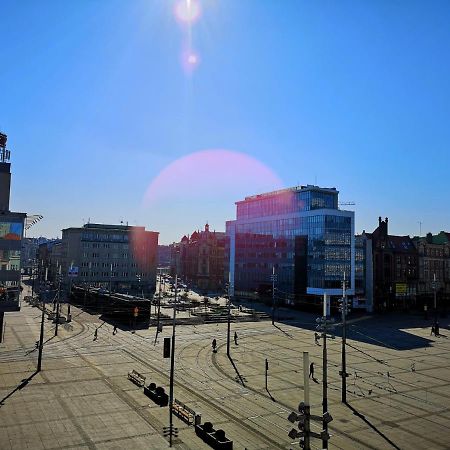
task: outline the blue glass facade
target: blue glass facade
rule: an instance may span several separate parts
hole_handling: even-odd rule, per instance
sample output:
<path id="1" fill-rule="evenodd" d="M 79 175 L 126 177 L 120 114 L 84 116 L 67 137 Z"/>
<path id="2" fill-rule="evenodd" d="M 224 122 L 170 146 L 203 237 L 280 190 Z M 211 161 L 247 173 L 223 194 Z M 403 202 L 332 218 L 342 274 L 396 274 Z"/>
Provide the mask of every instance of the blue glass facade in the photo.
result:
<path id="1" fill-rule="evenodd" d="M 277 290 L 289 297 L 310 293 L 318 294 L 326 292 L 332 295 L 339 292 L 344 271 L 354 284 L 354 213 L 350 211 L 342 211 L 338 209 L 338 190 L 306 186 L 250 197 L 237 203 L 237 219 L 227 223 L 227 232 L 230 244 L 230 271 L 235 293 L 268 292 L 271 288 L 272 267 L 275 266 Z"/>

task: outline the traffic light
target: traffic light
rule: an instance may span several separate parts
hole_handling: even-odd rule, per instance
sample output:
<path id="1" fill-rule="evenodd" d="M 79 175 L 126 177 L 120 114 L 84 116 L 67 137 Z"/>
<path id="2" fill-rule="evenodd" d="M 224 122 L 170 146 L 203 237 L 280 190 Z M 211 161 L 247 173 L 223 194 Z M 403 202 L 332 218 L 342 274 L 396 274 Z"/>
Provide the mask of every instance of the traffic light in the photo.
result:
<path id="1" fill-rule="evenodd" d="M 293 411 L 289 414 L 288 419 L 291 423 L 298 422 L 298 427 L 299 431 L 294 428 L 287 434 L 291 439 L 295 439 L 301 437 L 309 436 L 310 407 L 303 402 L 301 402 L 298 407 L 299 414 Z M 300 446 L 302 445 L 303 441 L 300 441 Z"/>
<path id="2" fill-rule="evenodd" d="M 347 297 L 344 299 L 342 298 L 338 300 L 339 307 L 338 308 L 339 312 L 343 312 L 343 308 L 345 308 L 345 311 L 344 311 L 346 315 L 350 313 L 351 311 L 351 305 Z"/>

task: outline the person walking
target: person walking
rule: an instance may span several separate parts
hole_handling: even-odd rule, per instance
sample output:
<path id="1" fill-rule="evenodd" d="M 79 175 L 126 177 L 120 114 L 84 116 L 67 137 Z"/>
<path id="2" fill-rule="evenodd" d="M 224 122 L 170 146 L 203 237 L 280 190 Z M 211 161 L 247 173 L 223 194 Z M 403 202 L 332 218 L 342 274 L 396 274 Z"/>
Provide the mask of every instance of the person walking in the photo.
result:
<path id="1" fill-rule="evenodd" d="M 213 352 L 216 352 L 217 343 L 215 337 L 212 341 L 212 346 Z"/>
<path id="2" fill-rule="evenodd" d="M 309 374 L 309 378 L 315 379 L 314 376 L 314 362 L 311 362 L 310 365 Z"/>
<path id="3" fill-rule="evenodd" d="M 98 329 L 96 328 L 94 332 L 94 341 L 97 340 L 98 336 Z"/>
<path id="4" fill-rule="evenodd" d="M 235 345 L 238 345 L 238 336 L 236 331 L 234 334 L 234 341 Z"/>
<path id="5" fill-rule="evenodd" d="M 432 324 L 431 329 L 430 336 L 434 334 L 435 335 L 436 335 L 435 332 L 435 326 L 433 325 Z"/>
<path id="6" fill-rule="evenodd" d="M 114 325 L 113 331 L 113 335 L 117 334 L 117 325 Z"/>

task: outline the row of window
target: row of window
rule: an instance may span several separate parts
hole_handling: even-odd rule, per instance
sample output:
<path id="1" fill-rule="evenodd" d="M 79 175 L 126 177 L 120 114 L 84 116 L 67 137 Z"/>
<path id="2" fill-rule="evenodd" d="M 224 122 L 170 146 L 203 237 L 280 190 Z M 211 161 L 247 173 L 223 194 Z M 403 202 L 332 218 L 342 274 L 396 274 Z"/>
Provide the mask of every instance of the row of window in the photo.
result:
<path id="1" fill-rule="evenodd" d="M 91 253 L 85 252 L 83 254 L 83 258 L 89 258 L 87 257 L 97 258 L 101 258 L 99 257 L 106 258 L 111 258 L 116 259 L 121 258 L 126 259 L 130 258 L 128 253 L 124 253 L 118 254 L 120 253 L 115 253 L 109 254 L 111 253 L 102 254 L 95 252 Z"/>
<path id="2" fill-rule="evenodd" d="M 100 277 L 107 278 L 111 277 L 112 278 L 120 277 L 124 278 L 133 277 L 146 278 L 151 275 L 147 273 L 127 272 L 104 272 L 81 271 L 79 276 L 86 278 L 96 278 Z"/>
<path id="3" fill-rule="evenodd" d="M 98 267 L 107 268 L 111 269 L 111 265 L 113 268 L 122 267 L 129 267 L 134 268 L 138 266 L 139 265 L 135 262 L 129 263 L 124 263 L 120 264 L 116 262 L 111 262 L 113 263 L 107 262 L 93 262 L 91 261 L 89 262 L 86 261 L 81 263 L 81 267 L 97 268 Z"/>
<path id="4" fill-rule="evenodd" d="M 128 242 L 129 238 L 128 234 L 110 234 L 102 233 L 84 232 L 82 235 L 82 240 L 85 241 L 119 241 Z"/>
<path id="5" fill-rule="evenodd" d="M 128 243 L 124 244 L 119 244 L 101 243 L 97 243 L 83 242 L 82 245 L 83 248 L 103 248 L 110 249 L 108 248 L 117 249 L 129 250 L 129 245 Z"/>

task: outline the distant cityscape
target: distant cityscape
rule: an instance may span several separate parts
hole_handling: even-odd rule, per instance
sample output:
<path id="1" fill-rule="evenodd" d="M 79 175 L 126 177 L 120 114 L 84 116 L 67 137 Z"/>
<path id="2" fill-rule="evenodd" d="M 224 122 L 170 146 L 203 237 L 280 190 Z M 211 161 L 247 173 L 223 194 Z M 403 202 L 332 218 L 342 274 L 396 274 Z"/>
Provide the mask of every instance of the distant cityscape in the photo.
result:
<path id="1" fill-rule="evenodd" d="M 117 292 L 151 295 L 155 293 L 158 270 L 176 276 L 190 287 L 204 294 L 222 294 L 264 301 L 271 299 L 279 306 L 308 307 L 321 303 L 323 294 L 330 296 L 332 308 L 342 295 L 343 282 L 354 309 L 372 312 L 431 308 L 435 297 L 438 307 L 446 309 L 450 294 L 450 231 L 411 237 L 389 234 L 389 219 L 379 217 L 374 231 L 355 234 L 355 212 L 340 209 L 339 192 L 335 187 L 327 188 L 311 185 L 297 186 L 272 192 L 257 193 L 242 200 L 236 199 L 236 218 L 227 222 L 222 231 L 211 230 L 208 223 L 200 230 L 187 230 L 180 240 L 170 245 L 158 245 L 159 231 L 149 231 L 142 226 L 87 223 L 82 226 L 63 229 L 61 239 L 25 238 L 25 231 L 33 225 L 26 213 L 10 211 L 11 164 L 6 135 L 0 133 L 0 307 L 1 313 L 20 310 L 19 291 L 21 275 L 46 274 L 47 279 L 55 281 L 59 273 L 64 284 L 72 283 L 107 289 Z"/>

